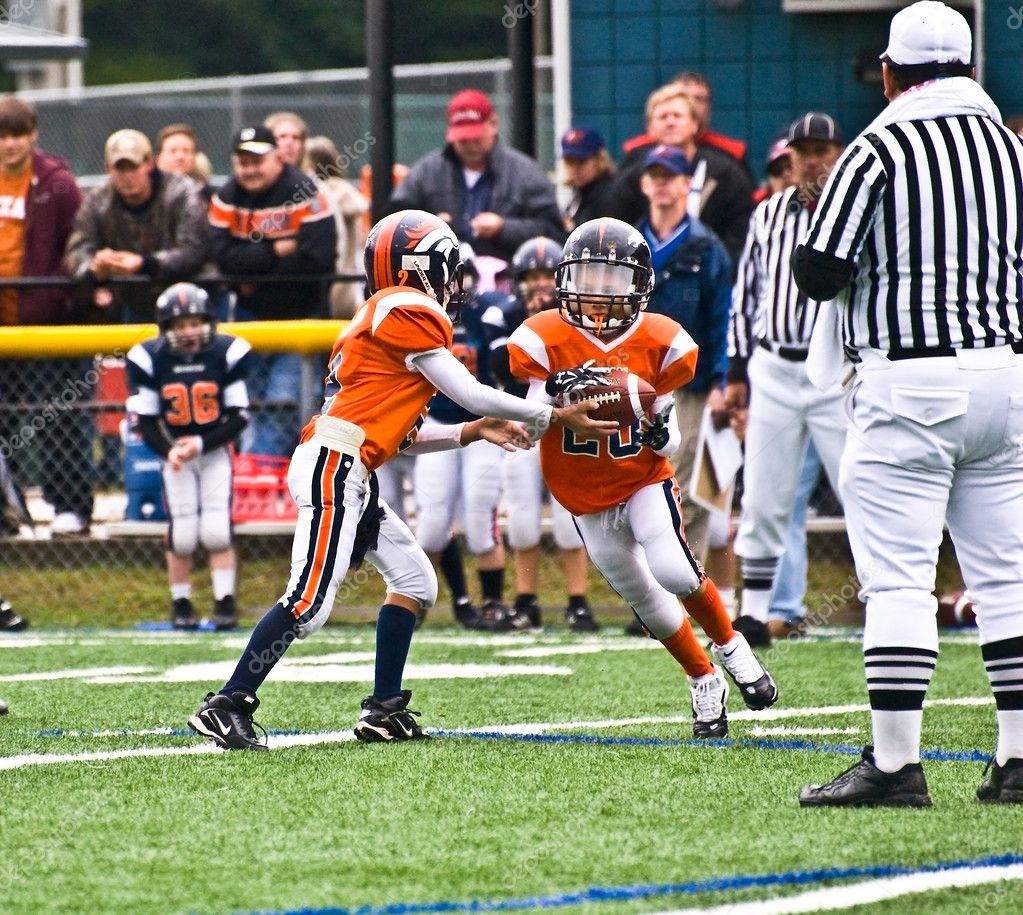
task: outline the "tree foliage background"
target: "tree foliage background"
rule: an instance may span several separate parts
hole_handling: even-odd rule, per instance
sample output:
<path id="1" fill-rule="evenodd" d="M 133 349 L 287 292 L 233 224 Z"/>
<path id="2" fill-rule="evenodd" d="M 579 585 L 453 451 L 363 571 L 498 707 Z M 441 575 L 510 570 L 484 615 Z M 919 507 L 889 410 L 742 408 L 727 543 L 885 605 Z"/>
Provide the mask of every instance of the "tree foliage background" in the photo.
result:
<path id="1" fill-rule="evenodd" d="M 358 0 L 134 0 L 84 0 L 84 34 L 91 44 L 85 62 L 86 85 L 294 70 L 358 66 L 365 65 L 365 2 Z M 500 22 L 506 11 L 497 0 L 394 0 L 395 63 L 489 58 L 506 55 L 506 33 Z"/>

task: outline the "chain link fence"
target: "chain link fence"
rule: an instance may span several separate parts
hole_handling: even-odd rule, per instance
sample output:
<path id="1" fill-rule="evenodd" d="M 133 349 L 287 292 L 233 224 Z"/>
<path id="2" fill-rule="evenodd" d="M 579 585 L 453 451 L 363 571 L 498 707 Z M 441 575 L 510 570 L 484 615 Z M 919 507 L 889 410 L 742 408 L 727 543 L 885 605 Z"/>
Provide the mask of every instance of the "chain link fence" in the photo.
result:
<path id="1" fill-rule="evenodd" d="M 153 138 L 168 123 L 186 122 L 193 128 L 217 175 L 229 174 L 230 139 L 239 128 L 259 122 L 276 110 L 297 112 L 309 124 L 309 135 L 323 134 L 334 140 L 350 177 L 357 176 L 375 140 L 369 126 L 368 74 L 365 68 L 296 72 L 87 88 L 69 97 L 68 91 L 23 93 L 40 111 L 39 145 L 69 160 L 76 176 L 102 176 L 104 142 L 113 131 L 130 126 Z M 454 93 L 465 88 L 478 88 L 487 93 L 506 124 L 510 109 L 510 63 L 505 59 L 459 63 L 405 65 L 394 67 L 395 161 L 410 164 L 443 143 L 447 103 Z M 551 58 L 542 56 L 536 62 L 536 110 L 538 159 L 545 169 L 553 169 L 554 154 Z"/>

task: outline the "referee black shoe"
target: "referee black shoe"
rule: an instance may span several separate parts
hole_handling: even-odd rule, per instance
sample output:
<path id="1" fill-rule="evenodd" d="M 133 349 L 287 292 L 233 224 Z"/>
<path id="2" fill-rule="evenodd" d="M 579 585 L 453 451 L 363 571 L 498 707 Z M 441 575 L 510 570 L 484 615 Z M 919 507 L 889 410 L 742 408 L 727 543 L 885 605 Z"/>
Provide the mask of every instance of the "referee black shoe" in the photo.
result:
<path id="1" fill-rule="evenodd" d="M 1023 803 L 1023 758 L 1009 758 L 1002 767 L 996 763 L 993 756 L 985 770 L 985 777 L 976 793 L 978 801 L 985 803 Z"/>
<path id="2" fill-rule="evenodd" d="M 767 624 L 753 617 L 741 615 L 733 622 L 733 628 L 745 636 L 750 646 L 756 648 L 767 648 L 771 646 L 772 638 Z"/>
<path id="3" fill-rule="evenodd" d="M 932 805 L 921 763 L 907 764 L 895 773 L 886 773 L 877 768 L 874 761 L 873 746 L 866 746 L 862 752 L 861 760 L 825 785 L 808 785 L 800 792 L 799 801 L 801 807 L 927 807 Z"/>
<path id="4" fill-rule="evenodd" d="M 265 730 L 261 741 L 254 731 L 253 715 L 260 704 L 256 697 L 245 692 L 237 691 L 228 695 L 208 693 L 195 714 L 188 719 L 188 726 L 197 733 L 211 740 L 222 749 L 264 751 L 268 750 Z"/>
<path id="5" fill-rule="evenodd" d="M 408 703 L 411 697 L 411 691 L 405 689 L 397 695 L 382 701 L 368 695 L 362 702 L 359 719 L 354 728 L 355 737 L 362 742 L 385 742 L 397 740 L 428 739 L 429 735 L 424 732 L 413 716 L 420 716 L 419 712 L 408 709 Z"/>

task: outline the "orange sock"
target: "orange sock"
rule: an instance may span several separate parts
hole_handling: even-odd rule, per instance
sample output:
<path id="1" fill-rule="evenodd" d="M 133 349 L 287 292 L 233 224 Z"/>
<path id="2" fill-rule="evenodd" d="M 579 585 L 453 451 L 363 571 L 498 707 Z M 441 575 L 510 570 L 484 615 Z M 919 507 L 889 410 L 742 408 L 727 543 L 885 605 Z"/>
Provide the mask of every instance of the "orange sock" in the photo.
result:
<path id="1" fill-rule="evenodd" d="M 688 612 L 698 623 L 715 644 L 722 645 L 731 640 L 735 633 L 728 613 L 714 582 L 709 578 L 705 578 L 700 589 L 681 601 Z"/>
<path id="2" fill-rule="evenodd" d="M 695 677 L 712 673 L 714 668 L 696 638 L 688 617 L 673 635 L 661 640 L 662 644 L 683 668 L 688 676 Z"/>

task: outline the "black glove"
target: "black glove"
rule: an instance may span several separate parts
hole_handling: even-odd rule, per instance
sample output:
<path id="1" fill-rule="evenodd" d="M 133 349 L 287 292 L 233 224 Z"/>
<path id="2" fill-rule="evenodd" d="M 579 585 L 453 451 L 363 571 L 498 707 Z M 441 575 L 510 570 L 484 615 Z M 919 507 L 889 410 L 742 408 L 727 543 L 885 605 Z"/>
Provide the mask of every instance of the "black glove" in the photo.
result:
<path id="1" fill-rule="evenodd" d="M 613 370 L 609 367 L 593 365 L 595 360 L 591 359 L 578 368 L 559 370 L 549 375 L 546 381 L 545 388 L 546 392 L 550 397 L 555 398 L 590 385 L 606 385 L 610 384 L 606 377 Z"/>
<path id="2" fill-rule="evenodd" d="M 652 418 L 644 417 L 640 422 L 641 429 L 638 438 L 639 443 L 655 451 L 659 451 L 667 445 L 670 435 L 668 424 L 668 419 L 675 404 L 670 404 L 659 413 L 655 413 Z"/>

